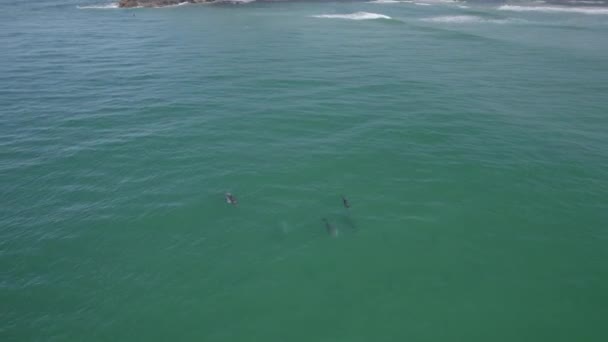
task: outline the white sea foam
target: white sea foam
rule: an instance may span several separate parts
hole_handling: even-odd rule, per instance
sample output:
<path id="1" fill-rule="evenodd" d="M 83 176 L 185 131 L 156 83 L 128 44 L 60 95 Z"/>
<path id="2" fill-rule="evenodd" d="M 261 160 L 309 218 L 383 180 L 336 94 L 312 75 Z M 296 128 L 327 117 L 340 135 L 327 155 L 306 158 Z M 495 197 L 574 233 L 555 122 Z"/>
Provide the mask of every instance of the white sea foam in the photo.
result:
<path id="1" fill-rule="evenodd" d="M 369 1 L 366 3 L 383 4 L 388 4 L 405 3 L 412 3 L 415 1 L 407 0 L 372 0 L 374 1 Z"/>
<path id="2" fill-rule="evenodd" d="M 392 4 L 399 3 L 402 1 L 394 0 L 376 0 L 372 1 L 368 1 L 368 3 L 383 4 Z"/>
<path id="3" fill-rule="evenodd" d="M 597 1 L 579 0 L 571 0 L 573 1 L 568 1 L 568 3 L 575 4 L 594 4 L 598 5 L 605 4 L 605 1 Z"/>
<path id="4" fill-rule="evenodd" d="M 115 9 L 119 8 L 119 3 L 110 3 L 108 4 L 95 5 L 81 6 L 77 6 L 78 9 Z M 152 6 L 146 7 L 149 8 L 169 8 L 183 6 L 191 4 L 186 1 L 170 5 L 156 6 Z M 229 0 L 231 1 L 218 0 L 217 2 L 243 3 L 252 2 L 256 0 Z M 146 8 L 145 6 L 138 6 L 134 7 L 127 8 L 130 9 L 135 9 Z"/>
<path id="5" fill-rule="evenodd" d="M 457 24 L 476 23 L 486 23 L 505 24 L 511 21 L 504 19 L 488 19 L 476 16 L 470 15 L 457 15 L 455 16 L 441 16 L 425 18 L 420 20 L 428 22 L 449 23 Z"/>
<path id="6" fill-rule="evenodd" d="M 215 3 L 221 3 L 238 4 L 244 4 L 254 2 L 257 0 L 216 0 L 212 2 Z"/>
<path id="7" fill-rule="evenodd" d="M 415 4 L 413 5 L 424 6 L 443 5 L 447 4 L 451 5 L 459 3 L 458 2 L 454 0 L 424 0 L 424 2 L 412 2 Z"/>
<path id="8" fill-rule="evenodd" d="M 181 2 L 179 3 L 170 5 L 156 6 L 145 7 L 143 6 L 131 7 L 134 8 L 150 8 L 155 9 L 170 8 L 184 6 L 190 4 L 187 2 Z"/>
<path id="9" fill-rule="evenodd" d="M 185 5 L 187 5 L 190 3 L 186 2 L 181 2 L 173 5 L 161 6 L 156 7 L 156 8 L 167 7 L 177 7 Z"/>
<path id="10" fill-rule="evenodd" d="M 456 7 L 463 9 L 467 9 L 470 7 L 468 6 L 463 5 L 459 5 Z"/>
<path id="11" fill-rule="evenodd" d="M 572 7 L 550 6 L 527 6 L 507 5 L 503 5 L 498 8 L 499 10 L 508 11 L 524 12 L 531 11 L 537 12 L 556 13 L 575 13 L 595 15 L 608 15 L 608 8 L 590 7 Z"/>
<path id="12" fill-rule="evenodd" d="M 111 3 L 107 4 L 94 5 L 82 6 L 77 6 L 78 9 L 114 9 L 119 8 L 118 3 Z"/>
<path id="13" fill-rule="evenodd" d="M 361 20 L 384 19 L 391 19 L 391 17 L 382 14 L 366 12 L 355 12 L 357 13 L 345 14 L 327 14 L 315 15 L 312 17 L 319 18 L 340 19 L 357 20 Z"/>

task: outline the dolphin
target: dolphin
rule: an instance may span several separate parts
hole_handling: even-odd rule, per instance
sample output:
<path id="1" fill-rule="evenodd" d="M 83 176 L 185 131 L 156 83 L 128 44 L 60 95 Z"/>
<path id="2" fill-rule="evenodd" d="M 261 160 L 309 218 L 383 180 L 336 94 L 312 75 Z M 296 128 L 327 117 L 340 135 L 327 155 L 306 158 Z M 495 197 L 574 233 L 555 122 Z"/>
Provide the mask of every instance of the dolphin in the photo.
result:
<path id="1" fill-rule="evenodd" d="M 325 218 L 323 218 L 322 221 L 324 222 L 327 233 L 331 236 L 335 236 L 334 237 L 338 235 L 338 230 Z"/>
<path id="2" fill-rule="evenodd" d="M 226 192 L 228 193 L 225 193 L 225 197 L 226 201 L 228 204 L 237 205 L 238 203 L 238 201 L 234 195 L 233 196 L 230 192 Z"/>
<path id="3" fill-rule="evenodd" d="M 343 195 L 341 196 L 342 198 L 343 204 L 345 208 L 350 208 L 350 204 L 347 198 Z"/>

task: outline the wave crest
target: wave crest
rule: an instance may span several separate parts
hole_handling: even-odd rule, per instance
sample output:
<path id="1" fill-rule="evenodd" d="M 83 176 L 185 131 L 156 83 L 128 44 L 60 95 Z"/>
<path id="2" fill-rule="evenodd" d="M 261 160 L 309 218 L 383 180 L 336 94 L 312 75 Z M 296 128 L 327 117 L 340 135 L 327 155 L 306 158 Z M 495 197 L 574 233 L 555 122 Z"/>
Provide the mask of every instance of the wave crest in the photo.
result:
<path id="1" fill-rule="evenodd" d="M 93 5 L 83 6 L 77 6 L 78 9 L 114 9 L 119 8 L 119 4 L 117 3 L 110 3 L 108 4 Z"/>
<path id="2" fill-rule="evenodd" d="M 236 5 L 241 4 L 245 4 L 257 1 L 255 0 L 215 0 L 211 2 L 214 3 L 221 3 L 234 4 Z"/>
<path id="3" fill-rule="evenodd" d="M 603 15 L 608 15 L 608 8 L 588 7 L 570 7 L 548 6 L 529 6 L 507 5 L 503 5 L 498 8 L 500 10 L 507 11 L 524 12 L 531 11 L 551 13 L 578 13 L 582 14 Z"/>
<path id="4" fill-rule="evenodd" d="M 449 23 L 454 23 L 458 24 L 467 23 L 488 23 L 503 24 L 507 23 L 512 22 L 512 20 L 502 19 L 488 19 L 476 16 L 470 15 L 458 15 L 454 16 L 441 16 L 424 18 L 420 20 L 428 22 Z"/>
<path id="5" fill-rule="evenodd" d="M 327 14 L 315 15 L 312 17 L 319 18 L 339 19 L 358 20 L 362 20 L 385 19 L 391 19 L 391 17 L 382 14 L 366 12 L 355 12 L 357 13 L 345 14 Z"/>
<path id="6" fill-rule="evenodd" d="M 371 1 L 367 1 L 367 3 L 382 4 L 388 4 L 405 3 L 412 3 L 415 1 L 411 0 L 373 0 Z"/>

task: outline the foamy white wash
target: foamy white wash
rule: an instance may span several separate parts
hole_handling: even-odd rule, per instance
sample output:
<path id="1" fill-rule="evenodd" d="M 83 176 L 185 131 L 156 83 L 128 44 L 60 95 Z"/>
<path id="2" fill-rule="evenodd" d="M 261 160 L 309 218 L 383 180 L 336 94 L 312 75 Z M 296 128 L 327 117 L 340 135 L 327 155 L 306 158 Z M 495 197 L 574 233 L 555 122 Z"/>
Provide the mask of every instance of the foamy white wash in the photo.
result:
<path id="1" fill-rule="evenodd" d="M 404 3 L 412 3 L 415 1 L 407 0 L 375 0 L 373 1 L 369 1 L 366 3 L 383 4 L 387 4 Z"/>
<path id="2" fill-rule="evenodd" d="M 596 1 L 578 0 L 571 0 L 573 1 L 568 1 L 568 3 L 573 4 L 587 4 L 598 5 L 605 4 L 605 1 Z"/>
<path id="3" fill-rule="evenodd" d="M 215 3 L 222 3 L 239 4 L 245 4 L 257 1 L 255 0 L 216 0 L 212 2 Z"/>
<path id="4" fill-rule="evenodd" d="M 357 20 L 361 20 L 384 19 L 391 19 L 391 17 L 382 14 L 366 12 L 355 12 L 357 13 L 345 14 L 329 14 L 315 15 L 312 17 L 319 18 L 342 19 Z"/>
<path id="5" fill-rule="evenodd" d="M 508 11 L 524 12 L 531 11 L 543 12 L 552 13 L 576 13 L 598 15 L 604 15 L 608 14 L 608 8 L 578 7 L 570 7 L 548 6 L 527 6 L 507 5 L 503 5 L 498 8 L 499 10 Z"/>
<path id="6" fill-rule="evenodd" d="M 447 4 L 452 5 L 457 3 L 457 1 L 453 0 L 424 0 L 424 2 L 414 2 L 415 5 L 424 6 L 443 5 Z"/>
<path id="7" fill-rule="evenodd" d="M 94 5 L 84 6 L 77 6 L 78 9 L 114 9 L 119 8 L 119 7 L 118 3 L 111 3 L 109 4 Z"/>
<path id="8" fill-rule="evenodd" d="M 392 0 L 377 0 L 373 1 L 368 1 L 368 3 L 383 4 L 392 4 L 399 3 L 402 1 Z"/>
<path id="9" fill-rule="evenodd" d="M 156 7 L 154 8 L 167 7 L 177 7 L 186 5 L 190 4 L 187 2 L 181 2 L 173 5 L 161 6 Z"/>
<path id="10" fill-rule="evenodd" d="M 423 21 L 429 22 L 450 23 L 462 24 L 463 23 L 490 23 L 501 24 L 508 23 L 510 20 L 500 19 L 486 19 L 481 17 L 470 15 L 459 15 L 455 16 L 440 16 L 420 19 Z"/>

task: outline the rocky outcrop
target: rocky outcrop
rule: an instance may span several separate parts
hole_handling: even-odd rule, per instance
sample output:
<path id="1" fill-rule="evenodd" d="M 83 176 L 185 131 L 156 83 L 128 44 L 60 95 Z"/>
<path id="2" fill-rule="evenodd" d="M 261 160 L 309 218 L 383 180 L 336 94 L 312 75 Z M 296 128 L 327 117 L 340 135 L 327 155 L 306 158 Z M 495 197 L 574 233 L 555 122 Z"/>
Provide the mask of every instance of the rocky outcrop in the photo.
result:
<path id="1" fill-rule="evenodd" d="M 183 3 L 204 3 L 211 2 L 214 0 L 119 0 L 119 7 L 123 8 L 144 7 L 161 7 L 166 6 L 177 5 Z"/>

